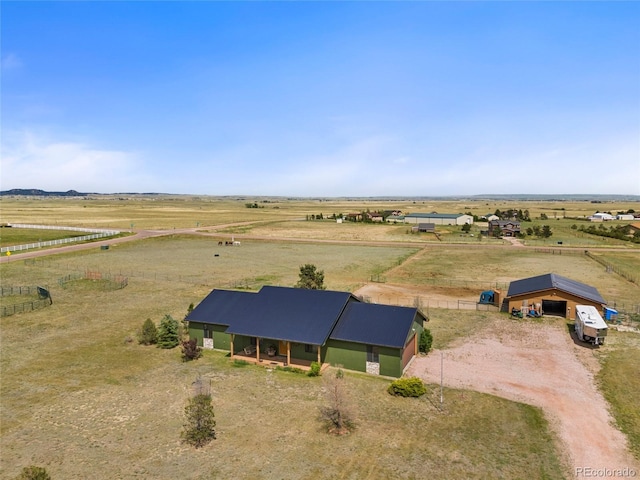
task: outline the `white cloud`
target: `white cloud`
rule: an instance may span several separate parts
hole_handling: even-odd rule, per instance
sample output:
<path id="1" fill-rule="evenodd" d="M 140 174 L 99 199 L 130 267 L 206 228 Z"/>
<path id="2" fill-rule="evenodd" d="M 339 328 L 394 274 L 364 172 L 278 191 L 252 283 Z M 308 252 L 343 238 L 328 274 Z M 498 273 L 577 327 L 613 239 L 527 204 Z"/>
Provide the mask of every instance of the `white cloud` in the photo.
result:
<path id="1" fill-rule="evenodd" d="M 2 56 L 0 63 L 2 70 L 13 70 L 21 68 L 23 64 L 22 60 L 14 53 L 9 53 Z"/>
<path id="2" fill-rule="evenodd" d="M 35 188 L 54 191 L 63 191 L 74 189 L 79 191 L 103 193 L 129 191 L 139 191 L 147 185 L 149 179 L 138 172 L 139 160 L 136 154 L 128 152 L 98 149 L 82 143 L 50 140 L 31 132 L 3 133 L 1 162 L 2 170 L 2 190 L 17 188 Z"/>

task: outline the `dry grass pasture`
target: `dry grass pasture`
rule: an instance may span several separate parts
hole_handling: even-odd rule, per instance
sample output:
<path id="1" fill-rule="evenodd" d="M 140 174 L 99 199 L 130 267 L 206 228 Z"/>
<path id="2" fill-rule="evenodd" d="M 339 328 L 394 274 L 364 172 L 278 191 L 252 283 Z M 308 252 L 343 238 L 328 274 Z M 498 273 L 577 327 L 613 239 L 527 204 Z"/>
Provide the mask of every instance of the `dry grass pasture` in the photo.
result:
<path id="1" fill-rule="evenodd" d="M 52 255 L 25 262 L 16 255 L 0 266 L 2 285 L 47 285 L 55 303 L 44 309 L 0 319 L 0 478 L 14 478 L 25 465 L 44 465 L 54 478 L 81 479 L 257 478 L 421 478 L 428 472 L 429 478 L 568 478 L 572 474 L 546 416 L 536 407 L 468 390 L 445 389 L 447 402 L 442 413 L 438 407 L 439 388 L 430 386 L 428 395 L 418 400 L 393 398 L 385 392 L 389 380 L 348 372 L 350 394 L 358 412 L 358 426 L 352 435 L 329 437 L 317 417 L 323 399 L 322 380 L 281 371 L 232 364 L 222 352 L 207 352 L 198 362 L 182 363 L 178 349 L 169 351 L 137 345 L 134 335 L 147 317 L 158 323 L 165 313 L 181 320 L 190 303 L 197 303 L 213 288 L 257 288 L 265 284 L 292 286 L 296 282 L 300 264 L 313 263 L 324 270 L 327 288 L 354 291 L 365 286 L 373 275 L 410 292 L 406 302 L 411 305 L 414 295 L 472 296 L 497 283 L 551 271 L 595 285 L 606 298 L 640 300 L 639 289 L 582 255 L 551 255 L 501 244 L 459 245 L 432 244 L 406 233 L 406 226 L 352 225 L 297 220 L 311 214 L 407 207 L 413 211 L 467 211 L 487 213 L 513 202 L 417 202 L 322 200 L 170 198 L 109 198 L 79 200 L 2 199 L 1 222 L 23 222 L 130 229 L 193 228 L 194 232 L 130 242 L 113 241 L 108 251 L 95 248 L 75 253 Z M 634 371 L 636 344 L 621 333 L 608 350 L 602 349 L 603 375 L 597 378 L 617 420 L 637 453 L 638 422 L 620 420 L 632 410 L 639 387 L 622 379 Z M 441 349 L 508 327 L 511 321 L 498 313 L 433 309 L 429 312 L 435 348 Z M 197 451 L 179 442 L 183 409 L 197 375 L 210 382 L 218 424 L 218 440 Z M 103 291 L 88 281 L 59 286 L 58 278 L 85 269 L 129 276 L 129 285 L 122 290 Z M 623 247 L 600 252 L 609 262 L 636 268 L 640 251 Z M 589 202 L 529 204 L 530 212 L 588 212 Z M 242 236 L 240 247 L 218 246 L 218 241 L 232 235 Z M 248 221 L 259 222 L 249 227 L 229 225 Z M 244 203 L 254 201 L 264 208 L 246 208 Z M 598 205 L 599 209 L 624 208 Z"/>

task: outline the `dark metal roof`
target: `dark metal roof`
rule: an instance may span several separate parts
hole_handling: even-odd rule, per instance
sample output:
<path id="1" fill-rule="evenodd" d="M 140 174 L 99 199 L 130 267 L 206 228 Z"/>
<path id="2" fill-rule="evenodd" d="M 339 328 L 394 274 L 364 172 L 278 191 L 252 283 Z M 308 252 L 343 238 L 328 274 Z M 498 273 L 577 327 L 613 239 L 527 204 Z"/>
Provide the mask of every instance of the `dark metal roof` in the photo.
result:
<path id="1" fill-rule="evenodd" d="M 557 289 L 588 300 L 606 305 L 606 302 L 599 293 L 596 288 L 568 278 L 552 273 L 511 282 L 508 290 L 507 297 L 509 297 L 552 289 Z"/>
<path id="2" fill-rule="evenodd" d="M 345 310 L 330 336 L 334 340 L 340 340 L 396 348 L 403 348 L 416 315 L 421 315 L 416 308 L 360 303 L 350 303 Z"/>
<path id="3" fill-rule="evenodd" d="M 226 332 L 231 334 L 235 334 L 317 345 L 324 344 L 343 311 L 349 301 L 359 301 L 349 293 L 323 290 L 312 290 L 282 287 L 265 286 L 245 305 L 250 308 L 243 308 L 235 312 L 235 316 Z"/>
<path id="4" fill-rule="evenodd" d="M 187 317 L 187 321 L 229 326 L 234 320 L 242 309 L 251 299 L 257 295 L 256 293 L 240 291 L 218 290 L 213 290 L 190 313 Z"/>

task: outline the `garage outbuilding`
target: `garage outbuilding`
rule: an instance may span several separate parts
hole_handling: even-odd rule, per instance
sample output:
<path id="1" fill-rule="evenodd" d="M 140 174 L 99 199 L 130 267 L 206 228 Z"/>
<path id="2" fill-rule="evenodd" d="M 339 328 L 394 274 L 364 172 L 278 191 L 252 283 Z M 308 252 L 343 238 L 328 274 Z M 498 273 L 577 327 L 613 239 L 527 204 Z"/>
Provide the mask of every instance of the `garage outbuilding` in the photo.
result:
<path id="1" fill-rule="evenodd" d="M 508 311 L 517 310 L 527 310 L 532 307 L 540 307 L 544 314 L 562 316 L 569 319 L 576 319 L 576 305 L 591 305 L 602 312 L 606 302 L 596 288 L 583 283 L 552 273 L 550 273 L 511 282 L 505 300 L 508 304 Z"/>

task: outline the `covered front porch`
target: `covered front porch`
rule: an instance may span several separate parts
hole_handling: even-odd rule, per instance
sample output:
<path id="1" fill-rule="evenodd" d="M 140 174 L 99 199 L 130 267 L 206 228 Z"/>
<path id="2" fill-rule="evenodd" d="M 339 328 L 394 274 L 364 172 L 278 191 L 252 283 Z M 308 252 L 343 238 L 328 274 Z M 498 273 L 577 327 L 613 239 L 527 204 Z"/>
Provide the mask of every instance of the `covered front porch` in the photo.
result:
<path id="1" fill-rule="evenodd" d="M 230 357 L 233 359 L 243 360 L 252 363 L 265 366 L 296 367 L 309 372 L 312 362 L 316 362 L 322 366 L 322 347 L 318 345 L 302 345 L 288 341 L 273 339 L 266 339 L 255 337 L 251 337 L 237 336 L 232 334 L 230 340 Z"/>

